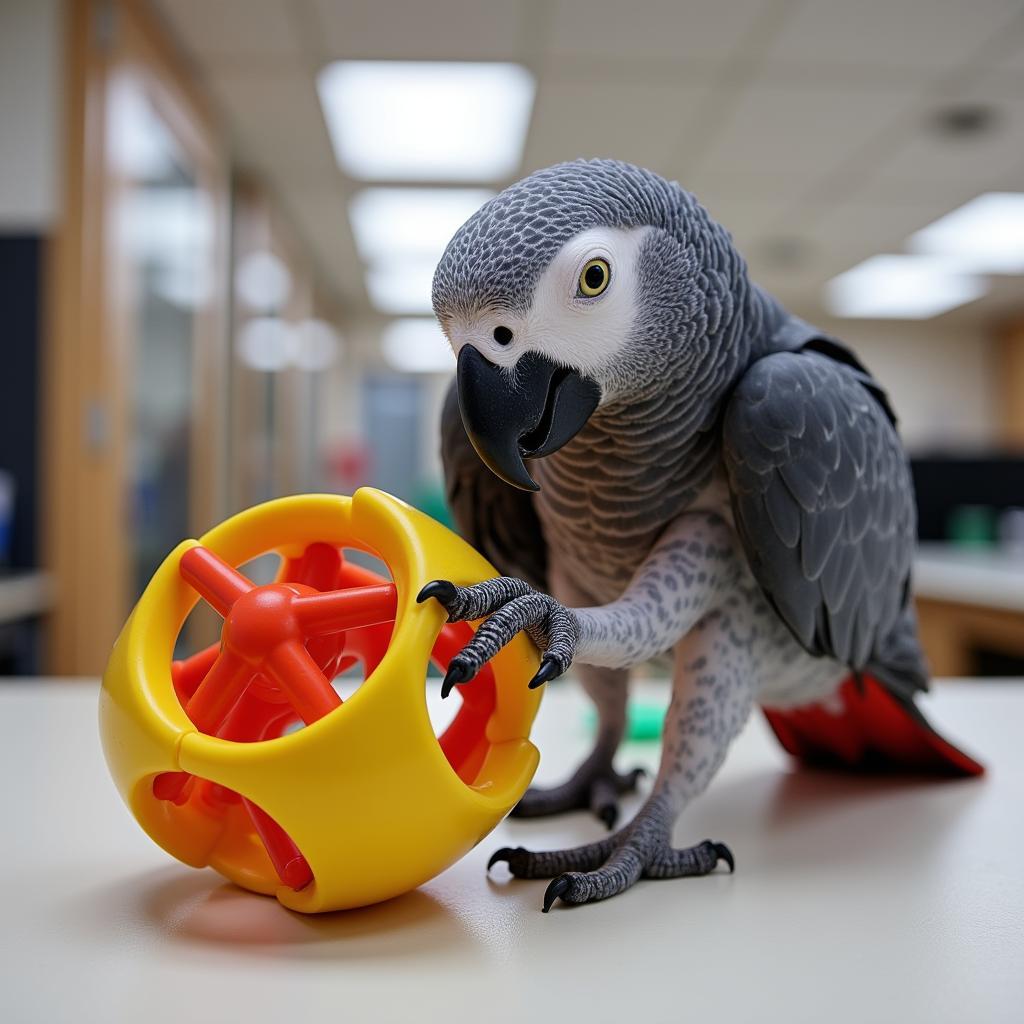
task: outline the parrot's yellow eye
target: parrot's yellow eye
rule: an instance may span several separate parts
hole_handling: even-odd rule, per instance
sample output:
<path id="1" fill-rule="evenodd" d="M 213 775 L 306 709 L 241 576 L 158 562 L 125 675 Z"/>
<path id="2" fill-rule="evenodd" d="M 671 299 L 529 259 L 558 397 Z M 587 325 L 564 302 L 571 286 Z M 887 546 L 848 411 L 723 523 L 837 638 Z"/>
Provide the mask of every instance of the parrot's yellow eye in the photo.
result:
<path id="1" fill-rule="evenodd" d="M 578 282 L 579 294 L 588 297 L 595 297 L 604 292 L 610 281 L 610 266 L 605 259 L 596 258 L 588 261 L 581 271 Z"/>

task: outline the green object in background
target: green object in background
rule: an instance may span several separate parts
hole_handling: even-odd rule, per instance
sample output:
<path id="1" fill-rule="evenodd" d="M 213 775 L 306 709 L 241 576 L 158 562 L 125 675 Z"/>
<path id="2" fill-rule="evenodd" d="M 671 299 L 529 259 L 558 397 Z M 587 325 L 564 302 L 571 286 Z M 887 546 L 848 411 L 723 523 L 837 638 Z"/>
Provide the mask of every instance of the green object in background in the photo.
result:
<path id="1" fill-rule="evenodd" d="M 627 726 L 626 739 L 630 741 L 642 742 L 656 741 L 661 738 L 666 710 L 664 706 L 645 703 L 632 703 L 628 706 L 627 715 Z"/>
<path id="2" fill-rule="evenodd" d="M 955 545 L 967 547 L 992 547 L 996 540 L 996 518 L 994 509 L 989 506 L 979 505 L 962 505 L 956 507 L 950 512 L 946 526 L 947 537 Z"/>
<path id="3" fill-rule="evenodd" d="M 418 509 L 450 529 L 457 530 L 446 501 L 444 487 L 441 482 L 421 482 L 414 492 L 411 502 Z"/>
<path id="4" fill-rule="evenodd" d="M 639 702 L 631 702 L 627 709 L 627 725 L 625 739 L 629 742 L 648 742 L 657 741 L 661 738 L 666 709 L 665 705 Z M 585 721 L 588 731 L 595 732 L 597 727 L 597 717 L 593 709 L 588 709 L 585 715 Z"/>

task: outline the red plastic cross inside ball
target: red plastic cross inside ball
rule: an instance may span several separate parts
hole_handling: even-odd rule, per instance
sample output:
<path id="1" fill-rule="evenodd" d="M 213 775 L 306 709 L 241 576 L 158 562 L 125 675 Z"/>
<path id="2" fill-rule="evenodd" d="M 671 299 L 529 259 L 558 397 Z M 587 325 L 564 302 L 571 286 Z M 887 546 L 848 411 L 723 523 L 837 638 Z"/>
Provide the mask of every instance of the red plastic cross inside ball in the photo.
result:
<path id="1" fill-rule="evenodd" d="M 276 583 L 258 586 L 206 547 L 189 548 L 180 559 L 180 574 L 224 620 L 221 642 L 172 665 L 172 680 L 185 712 L 200 731 L 236 742 L 274 740 L 292 723 L 312 724 L 344 703 L 330 681 L 360 661 L 368 680 L 388 649 L 397 608 L 397 588 L 370 571 L 345 560 L 341 550 L 330 544 L 312 543 L 299 558 L 286 561 Z M 232 790 L 184 772 L 166 772 L 153 781 L 154 796 L 180 804 L 200 799 L 208 810 L 224 810 L 228 804 L 241 801 L 282 882 L 297 891 L 312 881 L 312 870 L 288 834 L 260 808 Z M 458 777 L 471 784 L 486 754 L 485 728 L 497 701 L 493 673 L 486 665 L 472 686 L 461 691 L 463 705 L 438 742 Z M 431 659 L 442 671 L 473 634 L 467 623 L 445 624 L 431 652 Z"/>

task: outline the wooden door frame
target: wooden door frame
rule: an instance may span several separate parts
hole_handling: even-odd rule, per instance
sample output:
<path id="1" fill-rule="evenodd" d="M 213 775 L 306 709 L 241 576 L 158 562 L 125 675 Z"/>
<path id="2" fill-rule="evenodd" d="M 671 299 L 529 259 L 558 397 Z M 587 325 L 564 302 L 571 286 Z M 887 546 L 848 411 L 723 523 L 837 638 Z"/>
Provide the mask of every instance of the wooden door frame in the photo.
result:
<path id="1" fill-rule="evenodd" d="M 49 287 L 53 310 L 44 365 L 44 407 L 48 425 L 44 438 L 45 520 L 43 526 L 46 561 L 56 585 L 56 606 L 48 624 L 47 671 L 56 674 L 98 674 L 129 609 L 132 595 L 126 542 L 128 458 L 132 413 L 130 402 L 134 345 L 117 300 L 123 284 L 109 236 L 113 181 L 107 166 L 107 112 L 111 83 L 124 75 L 142 88 L 190 160 L 197 185 L 209 195 L 215 226 L 216 297 L 208 311 L 197 316 L 193 371 L 193 428 L 191 440 L 191 516 L 195 533 L 218 521 L 224 507 L 225 408 L 229 169 L 213 115 L 148 6 L 139 0 L 72 0 L 67 9 L 64 215 L 52 247 Z"/>

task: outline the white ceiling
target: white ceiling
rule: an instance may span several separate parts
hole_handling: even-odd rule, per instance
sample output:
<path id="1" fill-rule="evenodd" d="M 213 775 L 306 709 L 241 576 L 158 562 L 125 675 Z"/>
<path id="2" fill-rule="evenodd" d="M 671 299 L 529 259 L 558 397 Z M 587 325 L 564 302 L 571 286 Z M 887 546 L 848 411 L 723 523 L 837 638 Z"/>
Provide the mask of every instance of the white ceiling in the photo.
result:
<path id="1" fill-rule="evenodd" d="M 315 92 L 314 73 L 337 58 L 516 60 L 536 73 L 538 92 L 521 173 L 576 156 L 613 156 L 648 166 L 693 190 L 736 238 L 756 279 L 805 316 L 819 316 L 822 283 L 872 253 L 899 251 L 908 234 L 981 192 L 996 189 L 1024 191 L 1024 9 L 1016 0 L 582 0 L 154 0 L 224 114 L 238 161 L 273 187 L 349 315 L 360 318 L 370 313 L 346 212 L 347 198 L 360 186 L 337 169 Z M 933 130 L 935 111 L 967 102 L 993 106 L 996 127 L 971 139 L 944 138 Z M 988 298 L 946 316 L 976 320 L 1023 301 L 1020 279 L 1005 279 Z"/>

